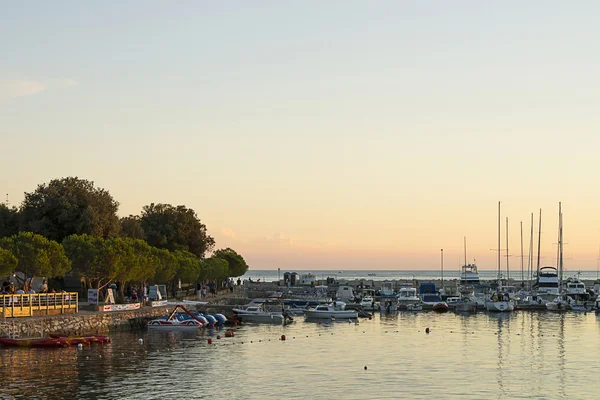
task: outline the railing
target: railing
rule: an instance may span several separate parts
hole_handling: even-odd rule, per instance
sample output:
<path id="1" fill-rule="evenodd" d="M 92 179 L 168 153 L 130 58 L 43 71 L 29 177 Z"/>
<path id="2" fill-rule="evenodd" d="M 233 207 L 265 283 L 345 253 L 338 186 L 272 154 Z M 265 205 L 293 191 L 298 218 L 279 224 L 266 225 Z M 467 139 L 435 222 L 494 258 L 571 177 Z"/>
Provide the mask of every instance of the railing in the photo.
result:
<path id="1" fill-rule="evenodd" d="M 63 313 L 67 309 L 73 309 L 76 314 L 78 311 L 78 292 L 62 292 L 60 293 L 21 294 L 8 294 L 0 295 L 0 315 L 4 317 L 32 317 L 37 310 L 37 315 L 42 314 L 55 314 L 57 309 L 59 313 Z"/>

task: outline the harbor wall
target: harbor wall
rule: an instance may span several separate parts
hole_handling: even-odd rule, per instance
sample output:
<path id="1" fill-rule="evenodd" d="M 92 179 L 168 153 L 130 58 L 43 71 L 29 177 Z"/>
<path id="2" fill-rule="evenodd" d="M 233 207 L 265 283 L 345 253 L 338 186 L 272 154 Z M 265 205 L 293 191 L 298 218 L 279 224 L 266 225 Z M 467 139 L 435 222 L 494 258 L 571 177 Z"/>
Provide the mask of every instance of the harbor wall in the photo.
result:
<path id="1" fill-rule="evenodd" d="M 99 312 L 53 316 L 49 316 L 25 318 L 12 318 L 4 320 L 4 330 L 16 334 L 20 337 L 37 337 L 42 336 L 46 333 L 64 333 L 74 335 L 88 335 L 106 333 L 116 329 L 128 329 L 144 327 L 149 320 L 166 314 L 168 310 L 166 306 L 161 307 L 148 307 L 137 310 L 113 312 Z"/>

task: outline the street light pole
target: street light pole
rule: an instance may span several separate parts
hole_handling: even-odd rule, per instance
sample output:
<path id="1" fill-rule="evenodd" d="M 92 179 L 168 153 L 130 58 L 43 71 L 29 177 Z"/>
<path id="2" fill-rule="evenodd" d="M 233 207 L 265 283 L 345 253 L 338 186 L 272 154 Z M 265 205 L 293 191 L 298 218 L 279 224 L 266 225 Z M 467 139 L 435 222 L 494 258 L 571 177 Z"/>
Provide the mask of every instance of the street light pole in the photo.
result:
<path id="1" fill-rule="evenodd" d="M 441 280 L 442 290 L 443 288 L 444 281 L 443 268 L 443 249 L 441 249 Z"/>

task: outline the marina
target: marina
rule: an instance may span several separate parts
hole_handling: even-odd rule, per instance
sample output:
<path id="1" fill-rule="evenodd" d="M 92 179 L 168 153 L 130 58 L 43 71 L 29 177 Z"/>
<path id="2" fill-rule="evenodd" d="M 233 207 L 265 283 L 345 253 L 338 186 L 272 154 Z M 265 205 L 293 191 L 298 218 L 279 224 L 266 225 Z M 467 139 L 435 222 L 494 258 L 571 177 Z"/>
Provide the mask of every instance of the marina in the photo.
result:
<path id="1" fill-rule="evenodd" d="M 75 348 L 40 349 L 4 348 L 0 353 L 0 371 L 3 377 L 3 394 L 19 398 L 33 398 L 38 394 L 37 387 L 43 385 L 45 398 L 113 399 L 164 398 L 172 394 L 173 382 L 186 381 L 185 385 L 178 385 L 178 398 L 197 398 L 208 392 L 217 393 L 220 398 L 272 399 L 293 398 L 330 399 L 340 393 L 351 393 L 352 399 L 394 399 L 401 392 L 403 397 L 422 398 L 458 397 L 465 399 L 498 398 L 593 398 L 596 393 L 592 372 L 597 364 L 595 349 L 600 345 L 600 319 L 595 314 L 532 312 L 458 314 L 414 313 L 406 311 L 390 315 L 376 313 L 372 320 L 360 319 L 358 324 L 344 321 L 315 322 L 298 319 L 290 325 L 252 324 L 235 327 L 234 337 L 224 337 L 223 331 L 116 331 L 108 345 L 86 347 L 80 351 Z M 536 380 L 522 379 L 533 374 Z M 460 364 L 460 370 L 447 367 Z M 453 385 L 459 379 L 462 385 Z"/>

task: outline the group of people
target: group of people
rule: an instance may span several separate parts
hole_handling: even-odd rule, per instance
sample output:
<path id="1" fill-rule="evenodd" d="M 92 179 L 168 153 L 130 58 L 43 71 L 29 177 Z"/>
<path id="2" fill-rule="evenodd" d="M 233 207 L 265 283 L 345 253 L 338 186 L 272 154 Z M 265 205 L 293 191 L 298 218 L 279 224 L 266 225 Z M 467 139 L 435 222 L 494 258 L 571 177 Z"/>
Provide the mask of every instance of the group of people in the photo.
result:
<path id="1" fill-rule="evenodd" d="M 216 295 L 219 290 L 228 289 L 232 293 L 233 293 L 236 282 L 233 278 L 227 278 L 226 280 L 218 282 L 214 280 L 197 284 L 198 298 L 206 298 L 210 292 L 211 297 L 216 297 Z M 241 286 L 242 282 L 240 278 L 238 278 L 237 281 L 237 286 Z"/>
<path id="2" fill-rule="evenodd" d="M 146 304 L 148 300 L 148 287 L 145 285 L 138 286 L 136 285 L 128 285 L 126 289 L 125 295 L 129 302 L 134 303 L 141 302 L 144 304 Z"/>
<path id="3" fill-rule="evenodd" d="M 0 294 L 36 294 L 36 292 L 31 285 L 28 289 L 24 286 L 16 286 L 16 288 L 14 284 L 11 280 L 7 279 L 2 283 L 2 288 Z M 48 286 L 46 280 L 45 279 L 39 288 L 39 293 L 48 293 Z M 54 289 L 50 292 L 54 294 Z"/>

